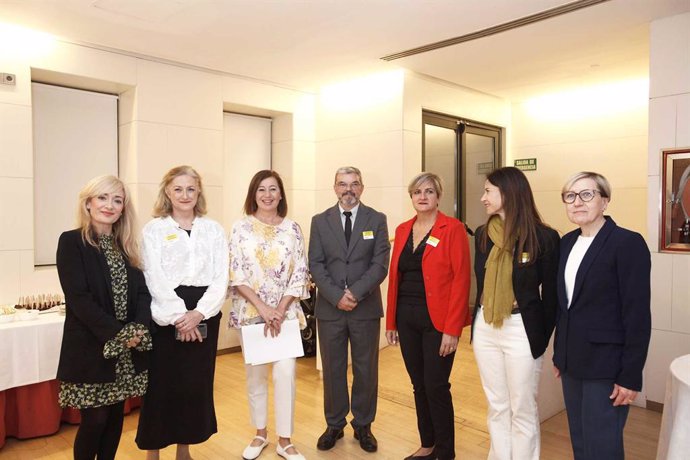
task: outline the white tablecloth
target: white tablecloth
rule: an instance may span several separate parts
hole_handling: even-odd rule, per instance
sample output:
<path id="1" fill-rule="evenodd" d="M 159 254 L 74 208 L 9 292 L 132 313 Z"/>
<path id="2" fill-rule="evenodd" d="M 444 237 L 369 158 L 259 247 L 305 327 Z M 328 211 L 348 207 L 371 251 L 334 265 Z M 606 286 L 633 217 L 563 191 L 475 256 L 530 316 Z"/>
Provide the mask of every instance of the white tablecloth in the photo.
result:
<path id="1" fill-rule="evenodd" d="M 657 455 L 657 460 L 684 460 L 690 458 L 690 354 L 675 359 L 671 364 L 667 384 Z"/>
<path id="2" fill-rule="evenodd" d="M 46 313 L 39 315 L 38 319 L 27 321 L 18 321 L 0 324 L 0 391 L 12 388 L 55 379 L 60 352 L 65 317 L 57 313 Z"/>

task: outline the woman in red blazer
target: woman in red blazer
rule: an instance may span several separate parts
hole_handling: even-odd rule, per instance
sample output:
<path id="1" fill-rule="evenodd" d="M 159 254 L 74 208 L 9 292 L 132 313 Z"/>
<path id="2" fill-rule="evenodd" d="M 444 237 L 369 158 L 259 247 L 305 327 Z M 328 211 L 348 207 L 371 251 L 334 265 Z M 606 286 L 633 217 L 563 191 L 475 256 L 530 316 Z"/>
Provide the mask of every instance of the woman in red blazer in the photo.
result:
<path id="1" fill-rule="evenodd" d="M 413 385 L 421 447 L 405 460 L 454 459 L 454 414 L 449 380 L 456 348 L 462 329 L 470 324 L 469 299 L 471 261 L 467 234 L 463 223 L 440 212 L 438 206 L 442 190 L 440 178 L 432 173 L 421 173 L 412 180 L 407 188 L 417 215 L 396 229 L 389 279 L 386 327 L 386 337 L 390 345 L 400 344 L 404 361 Z"/>

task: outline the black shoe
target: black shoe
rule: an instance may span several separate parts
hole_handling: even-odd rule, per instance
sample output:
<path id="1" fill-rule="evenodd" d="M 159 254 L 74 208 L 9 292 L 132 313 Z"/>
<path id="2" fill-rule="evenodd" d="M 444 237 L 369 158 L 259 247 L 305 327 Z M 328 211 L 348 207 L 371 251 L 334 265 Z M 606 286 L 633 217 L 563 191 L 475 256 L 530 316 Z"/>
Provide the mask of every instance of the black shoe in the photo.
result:
<path id="1" fill-rule="evenodd" d="M 343 437 L 343 429 L 333 428 L 329 426 L 325 431 L 319 438 L 317 442 L 317 448 L 320 450 L 329 450 L 334 447 L 337 440 Z"/>
<path id="2" fill-rule="evenodd" d="M 363 427 L 355 426 L 353 423 L 354 434 L 354 438 L 359 441 L 360 446 L 364 451 L 369 452 L 376 452 L 378 447 L 376 438 L 371 431 L 369 424 Z"/>
<path id="3" fill-rule="evenodd" d="M 404 458 L 404 460 L 435 460 L 436 458 L 435 451 L 430 452 L 432 453 L 426 455 L 420 456 L 416 456 L 413 454 L 409 456 Z"/>

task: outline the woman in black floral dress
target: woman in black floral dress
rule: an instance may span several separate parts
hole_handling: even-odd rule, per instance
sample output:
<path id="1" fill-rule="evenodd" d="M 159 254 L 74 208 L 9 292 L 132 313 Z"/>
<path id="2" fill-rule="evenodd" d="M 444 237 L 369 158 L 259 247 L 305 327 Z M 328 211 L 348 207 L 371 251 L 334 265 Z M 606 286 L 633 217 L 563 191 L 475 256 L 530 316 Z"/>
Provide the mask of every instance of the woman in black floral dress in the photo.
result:
<path id="1" fill-rule="evenodd" d="M 149 332 L 151 299 L 142 273 L 138 268 L 139 256 L 133 230 L 134 212 L 124 183 L 112 176 L 100 176 L 90 181 L 80 192 L 78 210 L 79 229 L 64 232 L 60 237 L 57 252 L 57 269 L 67 305 L 63 338 L 58 373 L 60 382 L 59 402 L 62 407 L 73 407 L 80 410 L 81 423 L 74 442 L 74 456 L 75 460 L 114 459 L 122 431 L 124 402 L 128 397 L 144 395 L 148 383 L 147 362 L 151 341 Z"/>

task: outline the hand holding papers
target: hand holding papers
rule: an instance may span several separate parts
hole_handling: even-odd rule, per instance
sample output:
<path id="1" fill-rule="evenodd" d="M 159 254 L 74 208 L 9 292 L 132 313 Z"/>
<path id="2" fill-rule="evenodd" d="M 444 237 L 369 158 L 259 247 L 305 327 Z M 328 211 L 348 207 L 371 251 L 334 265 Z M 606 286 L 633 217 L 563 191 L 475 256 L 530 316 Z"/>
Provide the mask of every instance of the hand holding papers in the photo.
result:
<path id="1" fill-rule="evenodd" d="M 294 358 L 304 356 L 304 352 L 299 327 L 299 322 L 296 318 L 283 321 L 280 332 L 276 337 L 264 336 L 264 324 L 249 325 L 241 327 L 243 353 L 246 364 L 258 365 L 277 361 L 288 358 Z"/>

